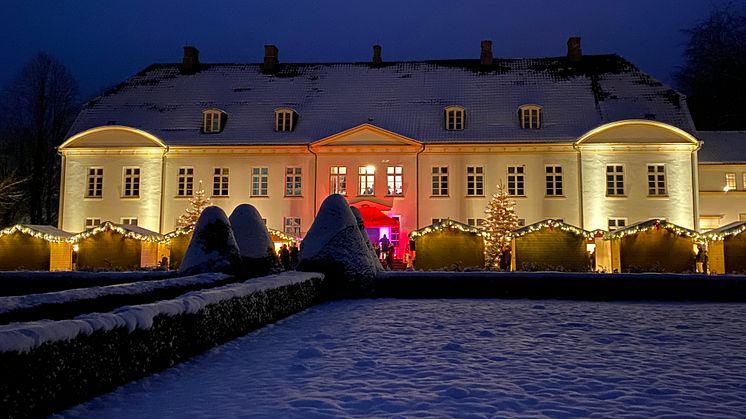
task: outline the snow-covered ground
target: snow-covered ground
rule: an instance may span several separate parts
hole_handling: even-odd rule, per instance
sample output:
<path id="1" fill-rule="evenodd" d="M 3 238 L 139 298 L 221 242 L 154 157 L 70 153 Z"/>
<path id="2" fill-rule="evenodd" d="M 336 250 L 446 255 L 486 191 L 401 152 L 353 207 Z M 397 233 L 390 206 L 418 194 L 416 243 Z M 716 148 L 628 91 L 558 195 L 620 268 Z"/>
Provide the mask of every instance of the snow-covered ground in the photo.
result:
<path id="1" fill-rule="evenodd" d="M 129 385 L 63 413 L 70 417 L 337 417 L 341 416 L 400 417 L 522 417 L 740 417 L 746 412 L 746 304 L 610 303 L 556 301 L 454 300 L 380 300 L 338 301 L 320 305 L 228 343 L 185 363 Z"/>

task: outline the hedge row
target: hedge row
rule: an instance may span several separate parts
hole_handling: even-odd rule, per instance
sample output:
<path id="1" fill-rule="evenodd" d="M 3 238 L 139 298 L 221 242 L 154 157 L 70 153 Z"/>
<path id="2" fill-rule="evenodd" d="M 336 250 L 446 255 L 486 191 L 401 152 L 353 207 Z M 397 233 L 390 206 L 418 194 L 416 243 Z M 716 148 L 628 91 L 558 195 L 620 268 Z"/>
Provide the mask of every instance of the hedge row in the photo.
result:
<path id="1" fill-rule="evenodd" d="M 72 318 L 85 313 L 107 312 L 126 305 L 136 305 L 174 298 L 190 291 L 210 288 L 236 282 L 237 278 L 224 274 L 213 273 L 184 277 L 106 286 L 67 290 L 49 293 L 6 297 L 0 297 L 0 324 L 47 319 L 55 320 Z"/>
<path id="2" fill-rule="evenodd" d="M 45 337 L 32 328 L 7 332 L 10 339 L 34 335 L 31 343 L 20 340 L 5 347 L 6 352 L 0 352 L 0 365 L 4 366 L 0 379 L 0 411 L 10 417 L 35 417 L 53 413 L 109 391 L 120 385 L 174 365 L 208 349 L 316 304 L 321 300 L 323 274 L 286 273 L 252 280 L 211 290 L 191 293 L 177 299 L 149 305 L 132 307 L 125 313 L 120 313 L 121 321 L 113 313 L 92 315 L 84 319 L 45 323 L 39 326 L 46 329 Z M 93 329 L 81 334 L 87 324 L 94 324 Z M 5 329 L 10 326 L 1 326 L 0 343 Z M 49 337 L 50 326 L 57 335 Z M 8 347 L 15 346 L 15 350 L 8 351 Z"/>
<path id="3" fill-rule="evenodd" d="M 0 296 L 9 296 L 51 292 L 83 287 L 100 286 L 172 278 L 178 276 L 177 271 L 145 271 L 123 272 L 87 272 L 81 271 L 65 272 L 12 271 L 14 272 L 0 272 Z"/>

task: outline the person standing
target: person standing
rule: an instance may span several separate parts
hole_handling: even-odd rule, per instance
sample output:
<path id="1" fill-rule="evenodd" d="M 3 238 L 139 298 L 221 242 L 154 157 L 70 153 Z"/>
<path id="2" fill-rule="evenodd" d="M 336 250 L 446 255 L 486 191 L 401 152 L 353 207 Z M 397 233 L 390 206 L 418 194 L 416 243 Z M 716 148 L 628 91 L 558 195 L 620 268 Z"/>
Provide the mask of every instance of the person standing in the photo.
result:
<path id="1" fill-rule="evenodd" d="M 288 248 L 286 244 L 283 244 L 280 249 L 279 254 L 280 261 L 282 265 L 284 270 L 289 270 L 290 264 L 290 254 Z"/>
<path id="2" fill-rule="evenodd" d="M 390 242 L 385 233 L 381 239 L 380 238 L 381 255 L 384 260 L 387 258 L 388 253 L 390 249 Z"/>
<path id="3" fill-rule="evenodd" d="M 293 242 L 289 250 L 289 263 L 290 269 L 294 270 L 298 263 L 299 250 L 297 245 Z"/>

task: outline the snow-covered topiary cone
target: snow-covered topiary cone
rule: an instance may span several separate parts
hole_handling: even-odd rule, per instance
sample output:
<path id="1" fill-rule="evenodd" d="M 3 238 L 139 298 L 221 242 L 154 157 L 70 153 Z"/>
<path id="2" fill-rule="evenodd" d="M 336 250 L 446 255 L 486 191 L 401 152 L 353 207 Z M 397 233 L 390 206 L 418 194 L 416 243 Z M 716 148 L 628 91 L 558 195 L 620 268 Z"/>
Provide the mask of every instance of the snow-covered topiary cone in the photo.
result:
<path id="1" fill-rule="evenodd" d="M 241 204 L 235 208 L 229 218 L 230 223 L 241 257 L 240 275 L 252 277 L 261 276 L 280 271 L 279 260 L 274 250 L 274 246 L 265 224 L 256 208 L 249 204 Z"/>
<path id="2" fill-rule="evenodd" d="M 198 220 L 191 240 L 179 269 L 180 274 L 188 275 L 207 272 L 221 272 L 235 275 L 240 264 L 239 250 L 226 214 L 222 209 L 216 206 L 211 206 L 204 209 Z"/>
<path id="3" fill-rule="evenodd" d="M 365 227 L 363 218 L 358 208 L 350 206 L 350 208 L 355 218 L 361 235 L 363 239 L 370 251 L 371 261 L 379 272 L 384 271 L 384 269 L 380 261 L 376 255 L 375 250 L 369 238 Z"/>
<path id="4" fill-rule="evenodd" d="M 332 292 L 343 294 L 360 294 L 368 291 L 378 271 L 377 267 L 372 262 L 369 250 L 359 230 L 357 221 L 344 197 L 338 194 L 333 194 L 326 198 L 322 204 L 316 217 L 301 245 L 298 267 L 299 271 L 324 273 L 329 284 L 333 287 Z"/>

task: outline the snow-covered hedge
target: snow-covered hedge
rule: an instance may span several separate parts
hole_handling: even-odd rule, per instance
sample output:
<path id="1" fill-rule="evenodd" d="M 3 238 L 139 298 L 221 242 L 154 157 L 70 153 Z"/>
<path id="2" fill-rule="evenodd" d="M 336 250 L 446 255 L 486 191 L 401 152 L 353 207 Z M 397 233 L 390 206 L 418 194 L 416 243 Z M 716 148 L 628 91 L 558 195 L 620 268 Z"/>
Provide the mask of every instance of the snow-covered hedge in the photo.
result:
<path id="1" fill-rule="evenodd" d="M 119 385 L 173 365 L 214 346 L 304 309 L 320 300 L 323 275 L 315 273 L 287 272 L 207 290 L 191 292 L 175 299 L 155 303 L 124 307 L 113 312 L 82 315 L 70 320 L 18 323 L 0 326 L 0 364 L 3 370 L 0 376 L 0 411 L 9 416 L 38 416 L 48 414 L 110 390 Z"/>
<path id="2" fill-rule="evenodd" d="M 154 280 L 158 280 L 175 277 L 179 274 L 175 271 L 143 271 L 121 272 L 86 272 L 82 271 L 68 272 L 12 271 L 14 272 L 0 272 L 0 296 L 22 295 L 36 293 L 43 293 L 70 289 Z"/>
<path id="3" fill-rule="evenodd" d="M 143 281 L 134 283 L 74 289 L 55 292 L 18 296 L 0 297 L 0 325 L 12 322 L 30 321 L 44 319 L 67 319 L 83 313 L 106 312 L 125 305 L 143 304 L 161 300 L 173 298 L 190 291 L 213 287 L 237 281 L 234 277 L 225 274 L 215 273 L 207 273 L 193 276 L 150 281 Z"/>

